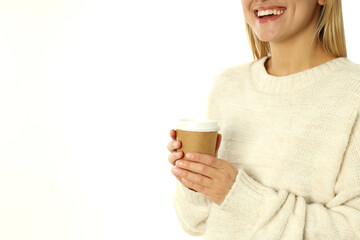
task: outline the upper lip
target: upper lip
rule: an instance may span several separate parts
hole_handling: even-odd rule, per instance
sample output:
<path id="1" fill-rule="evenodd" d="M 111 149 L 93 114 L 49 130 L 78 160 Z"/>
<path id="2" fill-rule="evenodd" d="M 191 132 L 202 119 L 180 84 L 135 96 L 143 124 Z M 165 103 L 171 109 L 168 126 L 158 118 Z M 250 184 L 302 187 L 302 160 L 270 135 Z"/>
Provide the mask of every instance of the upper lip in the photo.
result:
<path id="1" fill-rule="evenodd" d="M 261 6 L 254 9 L 254 11 L 266 10 L 275 9 L 279 9 L 286 10 L 286 7 L 282 6 L 276 6 L 272 5 L 274 6 Z"/>

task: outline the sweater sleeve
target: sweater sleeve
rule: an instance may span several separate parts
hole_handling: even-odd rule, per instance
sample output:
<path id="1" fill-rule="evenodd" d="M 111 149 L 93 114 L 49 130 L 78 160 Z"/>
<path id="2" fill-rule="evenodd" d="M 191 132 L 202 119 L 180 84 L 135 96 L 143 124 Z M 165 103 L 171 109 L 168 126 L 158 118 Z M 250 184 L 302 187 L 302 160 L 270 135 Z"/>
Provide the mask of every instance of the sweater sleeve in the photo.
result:
<path id="1" fill-rule="evenodd" d="M 199 236 L 203 234 L 205 230 L 206 221 L 209 215 L 211 204 L 207 197 L 201 193 L 196 192 L 189 189 L 179 182 L 177 182 L 176 185 L 174 199 L 174 208 L 180 224 L 184 231 L 191 235 L 195 236 Z"/>
<path id="2" fill-rule="evenodd" d="M 312 240 L 316 239 L 339 240 L 360 240 L 360 132 L 359 115 L 350 135 L 348 145 L 343 157 L 343 161 L 334 187 L 334 197 L 329 201 L 325 203 L 307 203 L 304 197 L 295 195 L 284 190 L 277 191 L 262 184 L 256 181 L 247 174 L 244 170 L 240 169 L 235 182 L 224 201 L 220 206 L 222 210 L 230 212 L 248 220 L 252 223 L 251 239 L 307 239 Z"/>

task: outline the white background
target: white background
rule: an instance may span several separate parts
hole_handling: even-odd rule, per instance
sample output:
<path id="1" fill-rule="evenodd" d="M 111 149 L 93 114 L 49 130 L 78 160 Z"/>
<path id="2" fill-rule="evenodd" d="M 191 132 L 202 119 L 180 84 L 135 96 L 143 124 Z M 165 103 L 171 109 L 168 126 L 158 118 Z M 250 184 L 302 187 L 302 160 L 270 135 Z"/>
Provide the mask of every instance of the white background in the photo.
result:
<path id="1" fill-rule="evenodd" d="M 0 2 L 0 239 L 9 240 L 70 240 L 161 239 L 196 239 L 185 234 L 179 226 L 173 209 L 172 200 L 175 178 L 171 175 L 166 146 L 169 140 L 169 131 L 179 117 L 204 117 L 207 96 L 212 81 L 219 72 L 231 66 L 251 61 L 252 57 L 247 41 L 240 1 L 185 0 L 181 1 L 157 0 L 149 1 L 83 0 L 12 0 Z M 358 37 L 357 12 L 359 3 L 343 1 L 344 17 L 349 59 L 360 64 Z"/>

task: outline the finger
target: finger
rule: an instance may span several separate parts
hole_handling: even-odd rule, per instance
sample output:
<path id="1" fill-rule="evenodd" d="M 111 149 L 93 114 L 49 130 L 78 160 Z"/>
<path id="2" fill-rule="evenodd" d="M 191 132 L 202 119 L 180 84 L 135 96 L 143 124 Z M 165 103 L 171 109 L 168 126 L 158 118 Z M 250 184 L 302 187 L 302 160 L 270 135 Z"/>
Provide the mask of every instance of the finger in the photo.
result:
<path id="1" fill-rule="evenodd" d="M 179 160 L 174 164 L 178 167 L 182 169 L 188 170 L 194 173 L 200 174 L 205 176 L 211 179 L 215 179 L 218 174 L 218 170 L 210 166 L 200 163 L 183 160 Z"/>
<path id="2" fill-rule="evenodd" d="M 216 147 L 215 150 L 216 148 L 215 153 L 215 157 L 219 156 L 218 155 L 218 150 L 219 150 L 222 138 L 222 135 L 220 134 L 218 134 L 217 137 Z"/>
<path id="3" fill-rule="evenodd" d="M 168 144 L 167 149 L 171 152 L 172 152 L 179 149 L 180 147 L 181 149 L 181 141 L 177 140 L 172 140 L 174 141 L 170 141 Z"/>
<path id="4" fill-rule="evenodd" d="M 175 176 L 179 182 L 183 184 L 182 179 L 183 178 Z M 190 187 L 187 187 L 191 190 L 197 192 L 197 191 Z"/>
<path id="5" fill-rule="evenodd" d="M 222 160 L 212 156 L 206 154 L 202 154 L 193 152 L 189 153 L 186 153 L 185 158 L 187 160 L 188 160 L 204 164 L 212 167 L 218 169 L 222 167 Z"/>
<path id="6" fill-rule="evenodd" d="M 196 183 L 184 178 L 180 178 L 182 179 L 180 180 L 183 184 L 185 186 L 188 188 L 193 190 L 197 192 L 203 193 L 204 195 L 208 195 L 209 193 L 209 189 L 204 186 Z"/>
<path id="7" fill-rule="evenodd" d="M 180 182 L 182 182 L 182 178 L 174 175 L 175 178 Z"/>
<path id="8" fill-rule="evenodd" d="M 203 175 L 199 174 L 193 173 L 184 169 L 179 168 L 175 166 L 175 167 L 172 168 L 172 172 L 174 175 L 183 179 L 185 179 L 194 183 L 201 186 L 206 187 L 210 187 L 213 185 L 213 181 L 209 178 Z M 196 188 L 195 190 L 197 190 Z"/>
<path id="9" fill-rule="evenodd" d="M 173 165 L 175 165 L 175 162 L 180 159 L 183 158 L 183 152 L 181 151 L 177 152 L 174 152 L 170 153 L 168 157 L 168 161 Z"/>
<path id="10" fill-rule="evenodd" d="M 176 138 L 176 131 L 173 129 L 171 129 L 170 132 L 170 136 L 174 141 Z"/>

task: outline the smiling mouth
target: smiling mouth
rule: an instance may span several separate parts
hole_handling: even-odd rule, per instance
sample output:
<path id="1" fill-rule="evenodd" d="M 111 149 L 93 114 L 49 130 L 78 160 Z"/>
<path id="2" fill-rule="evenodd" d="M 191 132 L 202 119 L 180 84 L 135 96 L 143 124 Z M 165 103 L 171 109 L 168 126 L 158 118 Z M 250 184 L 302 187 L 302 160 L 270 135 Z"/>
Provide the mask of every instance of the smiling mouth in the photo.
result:
<path id="1" fill-rule="evenodd" d="M 257 18 L 262 19 L 271 18 L 276 16 L 280 16 L 285 12 L 286 8 L 282 7 L 276 7 L 278 8 L 264 9 L 265 8 L 255 10 L 254 13 Z"/>

